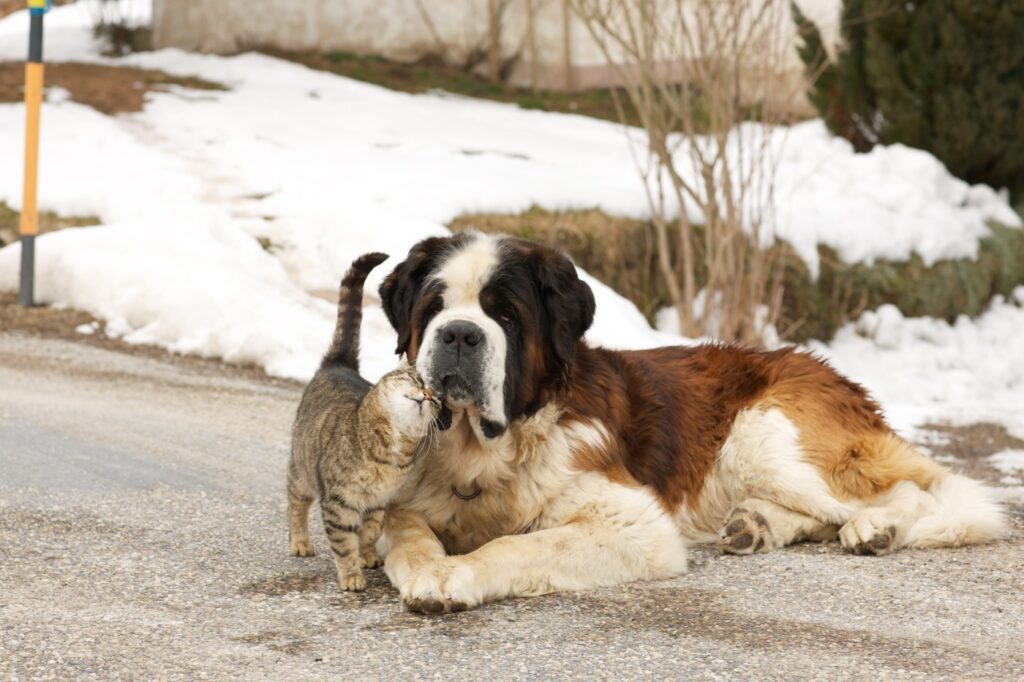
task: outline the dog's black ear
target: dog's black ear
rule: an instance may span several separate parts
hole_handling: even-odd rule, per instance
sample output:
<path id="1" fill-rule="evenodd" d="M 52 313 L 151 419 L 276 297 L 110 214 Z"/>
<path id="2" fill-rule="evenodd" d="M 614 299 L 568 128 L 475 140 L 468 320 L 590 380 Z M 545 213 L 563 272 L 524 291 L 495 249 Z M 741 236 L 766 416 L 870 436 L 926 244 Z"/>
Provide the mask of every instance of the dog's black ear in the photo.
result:
<path id="1" fill-rule="evenodd" d="M 412 317 L 416 303 L 422 295 L 425 283 L 429 275 L 435 270 L 441 257 L 455 247 L 462 237 L 458 235 L 451 237 L 434 237 L 422 241 L 413 246 L 405 260 L 399 264 L 395 268 L 385 279 L 379 289 L 383 308 L 391 324 L 398 334 L 397 354 L 407 353 L 412 333 Z"/>
<path id="2" fill-rule="evenodd" d="M 572 363 L 576 345 L 592 324 L 596 307 L 594 296 L 590 286 L 579 278 L 575 267 L 568 257 L 554 250 L 546 250 L 541 255 L 538 272 L 540 292 L 551 332 L 549 337 L 558 360 L 566 366 Z"/>
<path id="3" fill-rule="evenodd" d="M 386 276 L 379 289 L 382 306 L 390 323 L 398 334 L 398 342 L 395 352 L 400 355 L 406 352 L 409 344 L 411 333 L 411 317 L 414 300 L 413 283 L 409 274 L 411 262 L 407 259 L 401 263 L 390 273 Z"/>

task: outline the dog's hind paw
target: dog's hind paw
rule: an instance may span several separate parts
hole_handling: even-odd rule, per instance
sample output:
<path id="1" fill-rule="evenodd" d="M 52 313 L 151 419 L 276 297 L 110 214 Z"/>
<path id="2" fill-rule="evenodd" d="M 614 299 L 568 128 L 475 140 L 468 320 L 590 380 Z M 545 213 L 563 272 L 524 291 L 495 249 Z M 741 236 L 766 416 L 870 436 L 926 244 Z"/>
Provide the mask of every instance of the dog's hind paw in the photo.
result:
<path id="1" fill-rule="evenodd" d="M 743 555 L 769 551 L 774 548 L 774 540 L 766 518 L 761 513 L 741 507 L 737 507 L 731 512 L 719 534 L 718 548 L 726 553 Z"/>

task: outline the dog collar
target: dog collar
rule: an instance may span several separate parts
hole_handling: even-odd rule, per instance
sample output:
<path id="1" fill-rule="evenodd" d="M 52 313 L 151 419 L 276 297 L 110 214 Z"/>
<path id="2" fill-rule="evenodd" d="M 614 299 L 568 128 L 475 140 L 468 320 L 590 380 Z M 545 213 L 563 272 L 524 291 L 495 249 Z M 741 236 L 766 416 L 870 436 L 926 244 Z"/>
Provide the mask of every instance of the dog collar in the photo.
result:
<path id="1" fill-rule="evenodd" d="M 454 496 L 463 501 L 470 501 L 478 497 L 482 492 L 482 488 L 477 484 L 475 490 L 469 494 L 465 494 L 459 491 L 455 484 L 451 484 L 451 491 Z"/>

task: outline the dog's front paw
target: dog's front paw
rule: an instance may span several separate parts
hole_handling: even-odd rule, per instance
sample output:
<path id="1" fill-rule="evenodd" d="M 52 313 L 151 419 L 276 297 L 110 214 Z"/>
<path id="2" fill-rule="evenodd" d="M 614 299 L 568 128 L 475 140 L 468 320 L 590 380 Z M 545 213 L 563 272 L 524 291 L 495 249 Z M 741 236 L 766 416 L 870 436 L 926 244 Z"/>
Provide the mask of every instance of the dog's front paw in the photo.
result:
<path id="1" fill-rule="evenodd" d="M 840 530 L 839 535 L 843 548 L 852 553 L 862 555 L 874 555 L 879 556 L 891 553 L 898 546 L 897 541 L 898 529 L 894 519 L 881 511 L 868 508 L 855 513 Z"/>
<path id="2" fill-rule="evenodd" d="M 473 571 L 461 557 L 446 557 L 429 563 L 418 570 L 410 577 L 407 588 L 402 590 L 403 604 L 411 611 L 430 614 L 451 613 L 473 608 L 482 602 L 482 597 L 475 588 L 475 577 Z"/>

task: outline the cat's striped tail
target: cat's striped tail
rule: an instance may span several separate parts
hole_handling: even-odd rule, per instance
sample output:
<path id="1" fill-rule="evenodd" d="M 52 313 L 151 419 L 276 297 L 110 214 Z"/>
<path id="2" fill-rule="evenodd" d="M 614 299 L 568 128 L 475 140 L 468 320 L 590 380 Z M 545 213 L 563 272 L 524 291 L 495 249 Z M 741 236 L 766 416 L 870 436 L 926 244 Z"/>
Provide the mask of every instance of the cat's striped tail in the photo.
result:
<path id="1" fill-rule="evenodd" d="M 332 366 L 342 366 L 359 371 L 359 349 L 364 283 L 369 273 L 378 265 L 388 258 L 387 254 L 375 252 L 362 255 L 353 262 L 340 284 L 337 321 L 332 342 L 321 363 L 321 368 Z"/>

